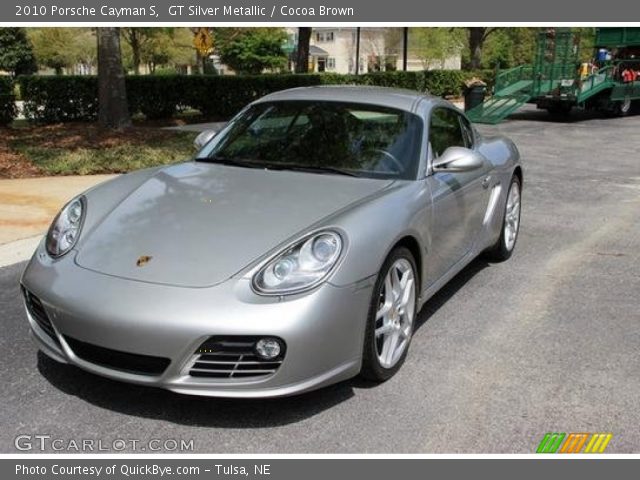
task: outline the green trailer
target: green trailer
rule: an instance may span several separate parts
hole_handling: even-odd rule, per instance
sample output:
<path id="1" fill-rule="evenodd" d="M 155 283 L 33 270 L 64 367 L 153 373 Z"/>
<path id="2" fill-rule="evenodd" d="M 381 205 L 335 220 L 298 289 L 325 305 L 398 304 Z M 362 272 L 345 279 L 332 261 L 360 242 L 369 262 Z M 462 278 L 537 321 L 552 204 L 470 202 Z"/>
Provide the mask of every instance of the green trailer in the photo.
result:
<path id="1" fill-rule="evenodd" d="M 597 110 L 610 115 L 627 115 L 640 101 L 640 28 L 621 27 L 617 28 L 597 28 L 593 60 L 586 64 L 579 62 L 579 40 L 569 29 L 549 29 L 539 33 L 533 65 L 523 65 L 497 73 L 493 95 L 483 103 L 467 112 L 470 119 L 477 123 L 497 124 L 526 103 L 534 104 L 554 115 L 568 115 L 572 109 Z"/>

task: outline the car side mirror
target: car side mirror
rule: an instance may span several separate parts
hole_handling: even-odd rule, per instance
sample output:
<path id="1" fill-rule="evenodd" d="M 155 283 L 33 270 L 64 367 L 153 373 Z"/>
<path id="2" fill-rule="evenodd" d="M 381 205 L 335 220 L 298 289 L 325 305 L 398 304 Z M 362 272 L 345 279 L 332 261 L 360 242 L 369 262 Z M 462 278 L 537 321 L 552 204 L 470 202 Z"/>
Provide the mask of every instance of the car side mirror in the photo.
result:
<path id="1" fill-rule="evenodd" d="M 205 130 L 198 134 L 194 141 L 195 148 L 199 150 L 205 146 L 218 132 L 215 130 Z"/>
<path id="2" fill-rule="evenodd" d="M 484 164 L 484 161 L 481 155 L 469 149 L 461 147 L 448 147 L 441 156 L 433 160 L 432 169 L 435 172 L 451 172 L 453 173 L 466 172 L 481 168 Z"/>

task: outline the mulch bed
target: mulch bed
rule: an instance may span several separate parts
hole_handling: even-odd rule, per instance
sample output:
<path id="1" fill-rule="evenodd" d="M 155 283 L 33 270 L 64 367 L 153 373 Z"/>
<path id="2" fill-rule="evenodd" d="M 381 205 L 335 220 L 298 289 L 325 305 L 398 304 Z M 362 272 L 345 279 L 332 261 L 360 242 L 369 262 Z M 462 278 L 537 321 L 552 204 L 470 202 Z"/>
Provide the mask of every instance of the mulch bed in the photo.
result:
<path id="1" fill-rule="evenodd" d="M 102 128 L 94 124 L 78 123 L 59 124 L 10 128 L 0 128 L 0 178 L 20 178 L 40 176 L 44 173 L 24 156 L 10 147 L 14 141 L 27 142 L 31 145 L 43 148 L 86 149 L 103 149 L 115 147 L 119 145 L 153 144 L 175 134 L 174 132 L 163 130 L 159 128 L 135 126 L 122 131 L 118 131 Z"/>

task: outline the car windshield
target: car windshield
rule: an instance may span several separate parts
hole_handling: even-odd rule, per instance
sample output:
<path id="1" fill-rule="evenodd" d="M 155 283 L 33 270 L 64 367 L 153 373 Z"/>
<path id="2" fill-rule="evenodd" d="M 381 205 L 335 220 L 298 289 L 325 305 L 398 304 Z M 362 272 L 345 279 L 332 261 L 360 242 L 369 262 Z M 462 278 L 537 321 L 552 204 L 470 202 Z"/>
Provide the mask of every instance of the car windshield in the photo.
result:
<path id="1" fill-rule="evenodd" d="M 374 105 L 324 101 L 279 101 L 260 103 L 252 106 L 238 116 L 199 153 L 197 160 L 223 163 L 246 167 L 286 169 L 332 174 L 341 174 L 374 178 L 414 179 L 417 173 L 422 131 L 422 121 L 414 114 L 401 110 Z"/>

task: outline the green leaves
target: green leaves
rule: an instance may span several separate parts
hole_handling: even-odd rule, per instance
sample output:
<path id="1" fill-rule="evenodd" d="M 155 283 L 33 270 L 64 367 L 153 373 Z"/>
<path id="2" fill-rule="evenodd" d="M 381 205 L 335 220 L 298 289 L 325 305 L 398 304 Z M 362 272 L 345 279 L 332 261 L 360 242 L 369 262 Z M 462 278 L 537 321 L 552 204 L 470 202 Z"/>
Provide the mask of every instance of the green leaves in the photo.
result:
<path id="1" fill-rule="evenodd" d="M 282 49 L 283 44 L 288 37 L 282 28 L 254 28 L 220 28 L 214 30 L 214 49 L 220 56 L 221 61 L 239 74 L 261 74 L 264 70 L 277 71 L 286 67 L 287 59 L 286 55 Z"/>
<path id="2" fill-rule="evenodd" d="M 162 75 L 126 76 L 126 85 L 129 109 L 132 114 L 141 113 L 152 119 L 172 118 L 180 109 L 190 108 L 198 110 L 206 117 L 223 120 L 231 117 L 249 103 L 269 93 L 290 88 L 318 85 L 347 84 L 380 86 L 409 89 L 444 97 L 461 95 L 464 82 L 473 77 L 479 77 L 491 86 L 493 82 L 494 71 L 430 70 L 407 72 L 401 71 L 381 72 L 359 75 L 321 74 L 275 74 L 226 76 L 216 75 Z M 95 120 L 97 113 L 97 78 L 93 76 L 25 76 L 19 78 L 26 117 L 32 121 L 51 123 L 68 121 Z"/>
<path id="3" fill-rule="evenodd" d="M 24 28 L 9 27 L 11 28 L 0 28 L 0 70 L 4 70 L 10 72 L 14 75 L 28 74 L 35 73 L 37 69 L 33 52 L 32 46 L 28 39 Z"/>
<path id="4" fill-rule="evenodd" d="M 11 77 L 4 76 L 0 76 L 0 127 L 11 123 L 16 113 L 15 105 L 14 84 Z"/>

